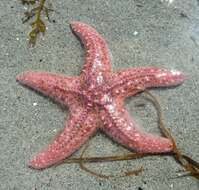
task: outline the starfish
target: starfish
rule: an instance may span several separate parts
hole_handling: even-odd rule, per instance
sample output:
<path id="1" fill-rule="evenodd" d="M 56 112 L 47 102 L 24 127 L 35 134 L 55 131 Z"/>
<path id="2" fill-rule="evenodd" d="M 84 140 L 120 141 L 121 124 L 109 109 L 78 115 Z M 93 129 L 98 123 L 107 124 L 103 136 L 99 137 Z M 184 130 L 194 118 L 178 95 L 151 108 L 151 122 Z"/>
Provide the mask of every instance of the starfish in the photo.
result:
<path id="1" fill-rule="evenodd" d="M 147 88 L 156 87 L 164 87 L 178 85 L 184 81 L 185 77 L 182 72 L 174 70 L 169 70 L 152 66 L 135 68 L 129 68 L 115 72 L 111 71 L 111 64 L 108 47 L 106 42 L 100 34 L 92 27 L 82 22 L 75 21 L 70 23 L 71 28 L 75 34 L 79 37 L 83 44 L 86 51 L 85 60 L 82 70 L 79 76 L 67 76 L 40 71 L 27 71 L 21 74 L 16 77 L 17 81 L 56 100 L 58 102 L 69 107 L 69 117 L 65 124 L 64 128 L 52 141 L 49 145 L 44 148 L 32 158 L 28 165 L 33 168 L 40 169 L 48 167 L 63 160 L 68 157 L 73 153 L 83 144 L 99 129 L 116 141 L 129 149 L 139 152 L 148 153 L 155 153 L 168 152 L 172 151 L 173 147 L 171 140 L 160 136 L 143 131 L 133 119 L 129 115 L 124 106 L 124 102 L 125 98 L 132 96 L 142 91 Z"/>

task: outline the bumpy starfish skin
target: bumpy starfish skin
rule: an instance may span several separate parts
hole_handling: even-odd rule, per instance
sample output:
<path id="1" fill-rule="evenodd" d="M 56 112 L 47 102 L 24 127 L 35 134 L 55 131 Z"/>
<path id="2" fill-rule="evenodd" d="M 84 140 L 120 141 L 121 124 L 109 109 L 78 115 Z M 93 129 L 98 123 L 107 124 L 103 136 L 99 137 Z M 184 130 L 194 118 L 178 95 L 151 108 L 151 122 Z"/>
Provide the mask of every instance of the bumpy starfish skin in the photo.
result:
<path id="1" fill-rule="evenodd" d="M 81 40 L 86 50 L 85 62 L 82 70 L 80 76 L 70 77 L 45 72 L 33 71 L 28 71 L 17 76 L 17 80 L 21 83 L 43 93 L 43 94 L 51 97 L 62 104 L 67 105 L 70 111 L 69 118 L 66 123 L 64 128 L 54 139 L 48 146 L 35 155 L 29 163 L 31 167 L 38 169 L 44 168 L 61 161 L 72 154 L 75 151 L 99 128 L 118 142 L 131 149 L 141 152 L 167 152 L 173 149 L 172 143 L 169 139 L 159 136 L 150 134 L 143 131 L 129 115 L 123 105 L 124 99 L 129 96 L 133 95 L 147 88 L 156 87 L 172 86 L 182 83 L 185 78 L 181 72 L 172 70 L 171 71 L 155 67 L 149 67 L 131 68 L 115 72 L 111 72 L 111 67 L 107 44 L 103 38 L 99 35 L 95 29 L 86 24 L 79 22 L 71 22 L 71 28 Z"/>

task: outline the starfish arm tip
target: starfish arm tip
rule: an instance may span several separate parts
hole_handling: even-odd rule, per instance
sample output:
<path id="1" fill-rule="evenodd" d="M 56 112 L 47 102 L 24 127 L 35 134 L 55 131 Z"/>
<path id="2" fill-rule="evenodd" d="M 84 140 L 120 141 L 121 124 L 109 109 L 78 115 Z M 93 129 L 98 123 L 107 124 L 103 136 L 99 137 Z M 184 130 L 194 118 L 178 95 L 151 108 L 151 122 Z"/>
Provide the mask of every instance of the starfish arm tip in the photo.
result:
<path id="1" fill-rule="evenodd" d="M 79 21 L 71 21 L 68 23 L 72 26 Z"/>
<path id="2" fill-rule="evenodd" d="M 38 81 L 42 80 L 42 76 L 44 76 L 46 72 L 42 72 L 27 70 L 29 71 L 25 71 L 21 73 L 16 76 L 16 81 L 20 83 L 25 85 L 29 85 L 31 86 L 30 84 L 36 83 Z"/>
<path id="3" fill-rule="evenodd" d="M 49 162 L 47 162 L 47 160 L 45 158 L 45 154 L 39 153 L 39 154 L 35 156 L 27 163 L 28 167 L 33 168 L 31 169 L 36 169 L 40 170 L 46 168 L 51 165 L 53 165 Z"/>
<path id="4" fill-rule="evenodd" d="M 22 73 L 21 73 L 16 76 L 16 81 L 20 82 L 24 81 L 26 77 L 30 72 L 31 71 L 27 71 Z"/>
<path id="5" fill-rule="evenodd" d="M 42 167 L 35 161 L 37 160 L 32 159 L 34 160 L 30 160 L 27 165 L 28 165 L 29 168 L 36 169 L 41 169 Z"/>
<path id="6" fill-rule="evenodd" d="M 179 84 L 183 83 L 186 79 L 186 75 L 182 72 L 177 70 L 172 70 L 170 71 L 174 78 L 176 78 L 176 80 Z"/>
<path id="7" fill-rule="evenodd" d="M 186 78 L 185 74 L 183 72 L 176 70 L 169 70 L 163 69 L 165 70 L 160 70 L 160 72 L 157 72 L 155 76 L 158 81 L 159 81 L 161 87 L 161 83 L 164 86 L 170 86 L 182 84 Z"/>
<path id="8" fill-rule="evenodd" d="M 72 30 L 75 31 L 78 26 L 83 25 L 87 25 L 78 21 L 72 21 L 70 22 L 69 23 L 69 24 Z"/>

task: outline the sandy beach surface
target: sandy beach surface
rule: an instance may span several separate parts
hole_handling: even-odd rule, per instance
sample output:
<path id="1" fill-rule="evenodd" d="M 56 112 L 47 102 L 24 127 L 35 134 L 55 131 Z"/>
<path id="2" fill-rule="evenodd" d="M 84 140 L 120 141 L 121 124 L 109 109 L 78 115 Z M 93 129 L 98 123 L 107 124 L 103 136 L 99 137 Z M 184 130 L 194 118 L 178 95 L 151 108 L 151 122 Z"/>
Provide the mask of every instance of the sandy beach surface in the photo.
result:
<path id="1" fill-rule="evenodd" d="M 199 190 L 199 182 L 190 176 L 177 178 L 182 169 L 172 157 L 149 157 L 136 160 L 117 162 L 90 164 L 85 164 L 91 169 L 99 173 L 117 175 L 128 170 L 133 170 L 143 165 L 144 170 L 140 175 L 121 178 L 102 179 L 89 174 L 81 170 L 78 164 L 65 164 L 40 171 L 27 168 L 27 162 L 31 157 L 51 140 L 62 127 L 68 114 L 68 109 L 64 109 L 48 98 L 18 84 L 15 79 L 16 75 L 26 70 L 41 70 L 70 75 L 79 75 L 84 59 L 84 51 L 78 39 L 74 36 L 69 27 L 69 22 L 75 20 L 87 23 L 95 27 L 100 34 L 106 39 L 111 53 L 113 71 L 122 68 L 154 65 L 170 69 L 177 69 L 182 71 L 186 74 L 187 78 L 183 85 L 174 88 L 158 89 L 150 90 L 159 97 L 165 119 L 166 126 L 170 128 L 181 150 L 199 162 L 199 57 L 199 0 L 156 0 L 152 1 L 142 0 L 61 0 L 51 1 L 54 12 L 50 13 L 51 22 L 44 18 L 47 27 L 47 31 L 44 37 L 39 39 L 34 48 L 29 48 L 27 42 L 27 34 L 30 29 L 30 22 L 23 24 L 21 20 L 26 10 L 19 0 L 10 1 L 6 0 L 0 0 L 0 7 L 0 139 L 0 190 L 74 190 L 78 189 L 85 190 L 91 189 L 104 190 L 180 190 Z M 126 106 L 132 116 L 147 131 L 158 133 L 156 112 L 153 106 L 139 96 L 129 98 L 126 102 Z M 128 151 L 99 132 L 89 140 L 89 147 L 86 153 L 87 156 L 118 155 Z M 82 149 L 73 154 L 78 156 Z"/>

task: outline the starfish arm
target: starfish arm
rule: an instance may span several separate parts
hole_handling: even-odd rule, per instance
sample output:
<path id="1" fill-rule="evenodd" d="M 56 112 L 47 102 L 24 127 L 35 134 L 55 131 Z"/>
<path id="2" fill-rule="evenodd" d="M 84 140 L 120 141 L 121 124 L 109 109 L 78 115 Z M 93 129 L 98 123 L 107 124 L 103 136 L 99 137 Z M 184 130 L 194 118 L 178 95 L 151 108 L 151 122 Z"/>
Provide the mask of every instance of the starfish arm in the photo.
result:
<path id="1" fill-rule="evenodd" d="M 79 83 L 79 77 L 68 77 L 61 75 L 54 74 L 46 72 L 34 71 L 27 71 L 18 75 L 16 78 L 18 82 L 31 88 L 37 91 L 41 92 L 45 95 L 49 96 L 59 102 L 66 105 L 70 104 L 70 103 L 74 96 L 78 93 L 80 84 Z"/>
<path id="2" fill-rule="evenodd" d="M 168 152 L 172 150 L 173 148 L 172 142 L 168 139 L 160 136 L 148 133 L 142 130 L 135 121 L 133 121 L 125 109 L 115 103 L 104 106 L 104 110 L 100 113 L 102 121 L 103 119 L 104 127 L 101 129 L 109 136 L 110 136 L 116 141 L 120 143 L 130 149 L 132 149 L 139 152 L 148 153 L 153 153 Z"/>
<path id="3" fill-rule="evenodd" d="M 66 123 L 64 128 L 55 138 L 49 145 L 33 157 L 33 159 L 29 162 L 29 166 L 36 169 L 41 169 L 45 168 L 62 161 L 68 157 L 74 152 L 95 132 L 97 128 L 96 115 L 93 113 L 83 113 L 79 114 L 81 117 L 79 121 L 75 115 L 70 116 L 69 120 Z"/>
<path id="4" fill-rule="evenodd" d="M 75 21 L 76 22 L 71 22 L 71 27 L 75 34 L 79 37 L 83 44 L 85 48 L 86 52 L 84 65 L 81 73 L 87 80 L 88 81 L 98 84 L 98 83 L 102 83 L 106 76 L 106 72 L 110 72 L 111 68 L 109 55 L 109 51 L 106 42 L 96 30 L 87 24 Z"/>
<path id="5" fill-rule="evenodd" d="M 117 96 L 121 97 L 125 97 L 133 95 L 147 88 L 156 87 L 163 87 L 172 86 L 180 84 L 184 81 L 185 78 L 184 74 L 179 71 L 171 70 L 170 71 L 165 69 L 154 67 L 142 67 L 140 68 L 132 68 L 119 71 L 115 73 L 111 76 L 112 89 L 112 93 L 117 97 Z"/>

